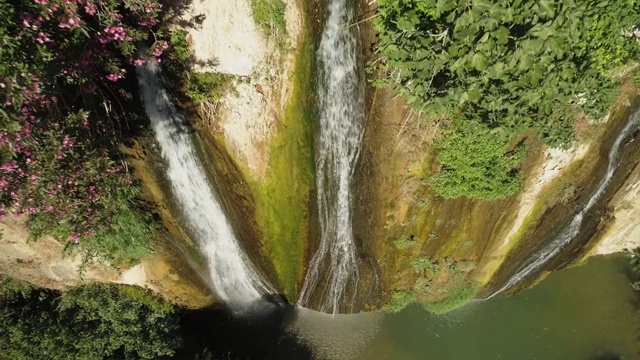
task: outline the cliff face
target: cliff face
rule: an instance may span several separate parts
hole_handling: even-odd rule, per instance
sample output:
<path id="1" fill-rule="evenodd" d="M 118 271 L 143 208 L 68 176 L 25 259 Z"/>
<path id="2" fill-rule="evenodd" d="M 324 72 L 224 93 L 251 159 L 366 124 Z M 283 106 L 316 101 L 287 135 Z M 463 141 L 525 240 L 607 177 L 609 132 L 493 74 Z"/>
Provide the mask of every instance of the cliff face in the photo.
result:
<path id="1" fill-rule="evenodd" d="M 219 188 L 224 205 L 246 250 L 279 290 L 286 293 L 293 302 L 303 276 L 309 232 L 313 171 L 312 137 L 311 128 L 313 49 L 305 27 L 306 19 L 302 2 L 284 1 L 284 27 L 267 31 L 257 23 L 249 0 L 229 2 L 198 0 L 173 8 L 171 28 L 188 32 L 187 40 L 196 59 L 193 72 L 215 72 L 234 76 L 233 87 L 217 102 L 200 105 L 193 111 L 186 110 L 199 135 L 200 154 L 215 185 Z M 213 302 L 204 264 L 195 245 L 184 230 L 174 204 L 170 200 L 153 140 L 143 137 L 121 148 L 128 164 L 142 184 L 145 198 L 153 203 L 167 233 L 157 240 L 155 255 L 135 267 L 105 268 L 90 265 L 79 279 L 80 259 L 63 256 L 63 246 L 50 237 L 30 242 L 21 222 L 13 219 L 3 220 L 0 226 L 5 235 L 1 241 L 0 269 L 3 273 L 42 286 L 59 289 L 89 281 L 129 283 L 150 288 L 166 297 L 188 307 L 203 307 Z"/>
<path id="2" fill-rule="evenodd" d="M 200 24 L 193 24 L 180 27 L 188 32 L 195 58 L 194 70 L 200 72 L 213 72 L 237 76 L 238 81 L 234 83 L 233 90 L 226 94 L 214 108 L 203 105 L 199 110 L 211 132 L 221 135 L 228 150 L 248 177 L 260 180 L 264 178 L 269 161 L 269 142 L 278 134 L 278 122 L 283 117 L 285 108 L 291 96 L 292 87 L 291 79 L 295 63 L 295 51 L 300 44 L 302 28 L 302 15 L 295 1 L 290 0 L 285 3 L 284 19 L 286 23 L 284 31 L 267 34 L 255 23 L 250 0 L 228 2 L 195 0 L 179 16 L 187 21 L 196 16 L 205 16 Z"/>
<path id="3" fill-rule="evenodd" d="M 599 243 L 594 249 L 592 255 L 602 255 L 634 249 L 640 247 L 640 167 L 635 166 L 632 172 L 613 197 L 608 205 L 612 219 L 602 237 Z"/>
<path id="4" fill-rule="evenodd" d="M 636 89 L 627 89 L 615 106 L 610 120 L 594 127 L 590 132 L 591 140 L 580 140 L 568 150 L 548 149 L 530 139 L 531 156 L 524 165 L 525 175 L 524 188 L 521 193 L 499 201 L 485 202 L 466 199 L 446 200 L 435 195 L 427 184 L 427 178 L 436 168 L 435 154 L 429 143 L 438 132 L 438 124 L 420 118 L 384 90 L 371 89 L 371 115 L 365 137 L 360 168 L 355 209 L 356 228 L 363 255 L 363 266 L 370 268 L 374 280 L 380 281 L 383 302 L 395 292 L 420 292 L 417 288 L 439 289 L 422 293 L 424 302 L 442 302 L 463 289 L 457 285 L 452 289 L 447 289 L 454 279 L 466 278 L 470 287 L 498 284 L 512 273 L 566 225 L 589 199 L 592 190 L 603 175 L 608 151 L 622 124 L 626 121 L 633 107 L 625 105 Z M 594 215 L 590 215 L 575 244 L 552 267 L 566 264 L 580 259 L 594 247 L 594 254 L 617 252 L 640 245 L 637 211 L 638 181 L 637 152 L 631 139 L 621 165 Z M 452 270 L 444 273 L 443 266 Z"/>
<path id="5" fill-rule="evenodd" d="M 545 148 L 531 133 L 526 136 L 530 156 L 523 166 L 525 177 L 522 192 L 500 201 L 486 202 L 467 199 L 447 200 L 436 195 L 427 184 L 427 177 L 439 167 L 431 142 L 439 134 L 440 124 L 424 118 L 386 90 L 369 88 L 369 118 L 355 184 L 355 234 L 361 253 L 360 265 L 361 275 L 357 308 L 378 308 L 402 295 L 437 305 L 434 310 L 443 310 L 474 295 L 485 295 L 507 278 L 552 238 L 584 205 L 602 173 L 608 147 L 634 105 L 636 88 L 627 87 L 613 108 L 609 120 L 598 124 L 581 119 L 576 126 L 578 140 L 567 150 Z M 206 15 L 202 25 L 187 28 L 198 62 L 195 71 L 216 71 L 240 76 L 234 87 L 214 108 L 203 106 L 198 111 L 203 120 L 197 123 L 211 151 L 212 165 L 222 177 L 219 187 L 228 193 L 228 209 L 246 235 L 244 241 L 249 251 L 278 287 L 293 301 L 297 296 L 308 256 L 313 251 L 313 168 L 311 119 L 313 115 L 313 47 L 306 30 L 309 26 L 304 13 L 312 13 L 321 24 L 321 4 L 306 10 L 293 0 L 286 3 L 286 37 L 267 36 L 249 20 L 252 15 L 248 1 L 238 1 L 231 7 L 196 1 L 183 16 Z M 638 245 L 640 228 L 635 220 L 638 170 L 634 161 L 626 161 L 580 236 L 549 269 L 577 261 L 589 253 L 607 253 Z M 366 59 L 375 59 L 370 47 L 376 41 L 371 22 L 360 23 Z M 373 4 L 362 0 L 359 5 L 362 20 L 375 11 Z M 634 159 L 636 150 L 630 149 L 623 156 Z"/>
<path id="6" fill-rule="evenodd" d="M 431 141 L 439 134 L 441 124 L 426 119 L 385 89 L 368 88 L 368 121 L 354 187 L 354 233 L 360 252 L 360 282 L 355 309 L 375 309 L 409 300 L 420 300 L 436 311 L 445 311 L 473 296 L 488 295 L 539 251 L 583 208 L 606 167 L 607 152 L 630 113 L 638 106 L 637 88 L 626 85 L 605 122 L 592 123 L 580 118 L 575 128 L 579 139 L 567 150 L 545 148 L 532 134 L 526 136 L 530 156 L 522 166 L 525 177 L 522 193 L 491 203 L 466 199 L 446 200 L 433 193 L 426 180 L 439 167 Z M 267 34 L 256 24 L 249 0 L 229 2 L 195 1 L 181 11 L 174 26 L 186 31 L 197 61 L 194 70 L 235 75 L 234 86 L 218 103 L 198 106 L 192 120 L 199 133 L 203 159 L 211 170 L 227 211 L 247 252 L 291 302 L 296 300 L 315 237 L 313 189 L 314 47 L 311 32 L 320 32 L 324 7 L 320 2 L 309 8 L 294 0 L 285 1 L 285 31 Z M 2 273 L 42 286 L 59 289 L 89 281 L 128 283 L 147 287 L 185 306 L 200 307 L 213 303 L 198 251 L 183 229 L 168 196 L 150 143 L 141 142 L 122 149 L 137 178 L 143 181 L 146 199 L 153 201 L 166 229 L 155 255 L 138 265 L 116 269 L 89 266 L 79 280 L 80 259 L 63 255 L 62 245 L 48 237 L 31 243 L 20 219 L 7 218 L 0 222 L 0 267 Z M 612 253 L 640 246 L 640 168 L 638 164 L 640 149 L 637 130 L 623 148 L 620 166 L 600 202 L 588 216 L 578 238 L 546 268 L 550 271 L 592 255 Z M 364 57 L 375 59 L 370 47 L 377 39 L 369 20 L 360 24 Z M 359 1 L 361 20 L 376 10 L 368 1 Z M 192 20 L 204 14 L 201 25 Z"/>
<path id="7" fill-rule="evenodd" d="M 306 10 L 302 1 L 266 1 L 262 5 L 284 6 L 283 17 L 266 24 L 260 22 L 249 0 L 231 2 L 195 1 L 177 17 L 185 21 L 177 21 L 175 25 L 189 34 L 188 39 L 196 61 L 194 71 L 229 74 L 235 77 L 231 90 L 216 104 L 202 104 L 197 108 L 198 118 L 193 119 L 205 145 L 205 154 L 215 172 L 223 201 L 235 224 L 245 248 L 277 287 L 294 302 L 303 276 L 309 232 L 309 213 L 313 180 L 312 132 L 311 128 L 313 52 L 307 30 Z M 198 15 L 205 15 L 201 24 L 195 24 L 189 20 Z"/>
<path id="8" fill-rule="evenodd" d="M 380 285 L 360 294 L 362 303 L 376 308 L 402 298 L 422 300 L 436 310 L 445 310 L 464 297 L 487 295 L 553 238 L 587 202 L 592 190 L 603 175 L 608 151 L 615 137 L 636 106 L 637 88 L 626 85 L 606 120 L 596 124 L 580 118 L 576 123 L 577 141 L 567 150 L 545 148 L 531 133 L 526 139 L 530 155 L 522 166 L 525 177 L 523 191 L 503 200 L 488 202 L 466 199 L 446 200 L 436 195 L 427 184 L 427 177 L 439 168 L 431 141 L 438 135 L 440 124 L 424 118 L 386 90 L 368 88 L 370 114 L 358 173 L 355 222 L 357 235 L 362 253 L 361 267 L 368 269 L 369 279 L 366 283 Z M 607 191 L 593 213 L 589 215 L 578 238 L 548 269 L 552 269 L 581 259 L 593 249 L 595 254 L 615 252 L 640 245 L 640 229 L 637 214 L 638 179 L 637 152 L 633 137 L 621 155 L 623 160 Z M 364 44 L 371 45 L 376 42 L 376 34 L 370 21 L 361 24 Z M 361 14 L 375 13 L 375 7 L 367 1 L 360 1 Z M 364 48 L 365 56 L 372 61 L 377 57 L 370 48 Z M 488 285 L 487 289 L 477 294 L 478 289 Z"/>
<path id="9" fill-rule="evenodd" d="M 3 274 L 45 287 L 57 289 L 80 284 L 80 280 L 78 276 L 81 263 L 80 258 L 63 255 L 63 245 L 52 238 L 47 236 L 36 241 L 30 240 L 24 219 L 24 217 L 16 218 L 10 215 L 0 222 L 0 268 Z M 85 281 L 101 281 L 114 282 L 119 280 L 119 276 L 116 272 L 90 265 L 86 270 L 84 275 Z"/>
<path id="10" fill-rule="evenodd" d="M 117 283 L 141 286 L 147 288 L 176 303 L 186 307 L 197 308 L 210 304 L 213 300 L 194 273 L 184 265 L 184 260 L 170 255 L 169 251 L 161 247 L 154 255 L 135 266 L 110 267 L 90 264 L 81 271 L 82 263 L 80 256 L 72 256 L 64 253 L 64 246 L 54 239 L 48 236 L 32 241 L 25 227 L 25 218 L 17 218 L 9 216 L 0 222 L 0 273 L 42 287 L 60 290 L 93 282 Z"/>

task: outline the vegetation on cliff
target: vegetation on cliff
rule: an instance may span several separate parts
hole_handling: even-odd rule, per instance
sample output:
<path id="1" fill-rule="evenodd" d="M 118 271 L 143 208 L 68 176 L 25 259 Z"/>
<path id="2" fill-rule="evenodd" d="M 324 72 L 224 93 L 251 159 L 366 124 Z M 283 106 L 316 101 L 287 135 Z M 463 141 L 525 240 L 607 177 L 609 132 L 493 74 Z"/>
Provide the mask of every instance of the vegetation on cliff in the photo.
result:
<path id="1" fill-rule="evenodd" d="M 286 4 L 281 0 L 251 0 L 251 6 L 254 20 L 266 35 L 283 35 L 286 31 L 285 9 Z"/>
<path id="2" fill-rule="evenodd" d="M 631 270 L 636 277 L 640 276 L 640 247 L 632 250 L 627 250 L 627 255 L 629 259 Z M 637 280 L 631 283 L 632 288 L 637 291 L 640 291 L 640 280 Z"/>
<path id="3" fill-rule="evenodd" d="M 473 298 L 479 290 L 479 284 L 467 278 L 468 270 L 475 267 L 475 263 L 468 261 L 456 261 L 446 258 L 435 262 L 424 255 L 411 261 L 411 268 L 417 275 L 408 290 L 394 290 L 391 294 L 390 302 L 385 306 L 385 310 L 392 312 L 399 312 L 412 302 L 419 302 L 426 309 L 431 312 L 437 314 L 445 313 L 463 305 Z"/>
<path id="4" fill-rule="evenodd" d="M 144 204 L 139 198 L 139 191 L 117 149 L 125 138 L 139 128 L 133 95 L 127 91 L 125 79 L 135 66 L 148 61 L 157 61 L 169 45 L 153 33 L 162 5 L 154 0 L 99 1 L 89 0 L 60 0 L 12 1 L 0 0 L 0 103 L 0 216 L 12 213 L 18 216 L 28 216 L 28 225 L 34 237 L 48 234 L 67 244 L 67 250 L 82 252 L 85 262 L 96 258 L 112 264 L 137 260 L 149 251 L 153 228 Z M 138 51 L 135 45 L 153 40 L 145 54 Z"/>
<path id="5" fill-rule="evenodd" d="M 227 74 L 215 72 L 201 72 L 193 71 L 193 66 L 195 62 L 194 56 L 189 46 L 187 38 L 187 31 L 179 30 L 171 33 L 169 37 L 169 50 L 167 53 L 165 67 L 168 71 L 168 75 L 173 85 L 177 88 L 176 90 L 182 93 L 195 105 L 206 104 L 210 106 L 220 101 L 224 95 L 232 89 L 235 76 Z"/>
<path id="6" fill-rule="evenodd" d="M 605 115 L 620 84 L 621 68 L 637 58 L 640 53 L 635 26 L 640 23 L 640 5 L 637 1 L 621 0 L 538 1 L 516 0 L 497 2 L 487 0 L 463 1 L 429 0 L 379 0 L 375 25 L 380 35 L 377 47 L 381 57 L 374 67 L 383 75 L 373 83 L 391 88 L 428 119 L 444 124 L 441 138 L 437 144 L 441 171 L 431 179 L 434 191 L 447 198 L 464 196 L 487 200 L 501 198 L 518 191 L 520 182 L 519 164 L 523 157 L 523 148 L 518 144 L 524 131 L 533 129 L 544 143 L 556 147 L 566 147 L 573 139 L 573 124 L 577 114 L 583 113 L 597 120 Z"/>

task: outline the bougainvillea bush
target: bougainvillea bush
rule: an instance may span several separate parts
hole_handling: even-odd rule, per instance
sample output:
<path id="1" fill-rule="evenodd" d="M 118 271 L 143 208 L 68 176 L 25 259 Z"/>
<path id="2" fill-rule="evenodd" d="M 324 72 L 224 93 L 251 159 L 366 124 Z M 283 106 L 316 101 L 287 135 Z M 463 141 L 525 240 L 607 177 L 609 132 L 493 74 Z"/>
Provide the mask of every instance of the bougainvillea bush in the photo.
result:
<path id="1" fill-rule="evenodd" d="M 123 137 L 122 123 L 128 120 L 120 99 L 125 78 L 135 66 L 147 61 L 159 61 L 168 44 L 153 32 L 163 5 L 154 0 L 0 0 L 0 132 L 0 216 L 24 216 L 34 238 L 48 233 L 66 244 L 68 250 L 82 252 L 85 261 L 98 259 L 113 264 L 136 260 L 148 252 L 153 231 L 149 217 L 143 212 L 143 202 L 138 199 L 139 191 L 119 155 L 117 148 Z M 139 43 L 147 43 L 146 55 L 136 49 Z"/>

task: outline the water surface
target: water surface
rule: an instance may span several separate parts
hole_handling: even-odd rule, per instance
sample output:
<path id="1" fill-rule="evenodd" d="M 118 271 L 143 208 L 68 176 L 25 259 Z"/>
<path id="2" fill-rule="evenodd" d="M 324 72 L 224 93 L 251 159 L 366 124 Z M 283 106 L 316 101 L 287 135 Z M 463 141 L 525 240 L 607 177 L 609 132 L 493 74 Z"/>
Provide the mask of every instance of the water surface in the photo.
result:
<path id="1" fill-rule="evenodd" d="M 464 308 L 444 316 L 434 316 L 416 305 L 409 307 L 400 313 L 386 316 L 379 332 L 357 359 L 378 359 L 411 360 L 415 359 L 458 360 L 532 359 L 551 360 L 640 359 L 640 317 L 637 309 L 639 297 L 629 285 L 627 260 L 622 256 L 592 258 L 585 265 L 560 271 L 552 274 L 538 285 L 515 296 L 506 298 L 497 297 L 487 301 L 474 303 Z"/>

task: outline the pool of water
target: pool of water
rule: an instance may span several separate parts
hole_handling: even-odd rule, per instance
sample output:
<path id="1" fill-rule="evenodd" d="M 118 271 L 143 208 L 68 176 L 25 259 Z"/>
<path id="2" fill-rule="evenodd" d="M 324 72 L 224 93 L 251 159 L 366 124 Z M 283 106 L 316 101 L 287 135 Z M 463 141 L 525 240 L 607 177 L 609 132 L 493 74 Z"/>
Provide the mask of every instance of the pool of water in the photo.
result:
<path id="1" fill-rule="evenodd" d="M 418 305 L 413 305 L 396 314 L 374 313 L 346 315 L 330 315 L 303 308 L 275 306 L 261 306 L 264 311 L 247 316 L 239 316 L 224 309 L 208 309 L 188 313 L 184 320 L 191 332 L 183 337 L 189 342 L 187 347 L 197 352 L 206 346 L 216 350 L 219 359 L 292 360 L 499 360 L 640 360 L 640 293 L 631 289 L 628 260 L 622 256 L 592 258 L 583 265 L 553 273 L 536 286 L 511 297 L 499 297 L 486 301 L 477 301 L 446 315 L 433 315 Z"/>
<path id="2" fill-rule="evenodd" d="M 640 336 L 639 295 L 630 287 L 627 260 L 622 256 L 592 258 L 584 265 L 563 270 L 552 274 L 539 284 L 515 296 L 475 302 L 455 312 L 440 316 L 433 315 L 415 304 L 396 314 L 388 315 L 376 322 L 378 330 L 357 355 L 357 359 L 396 360 L 430 359 L 443 360 L 480 360 L 511 359 L 569 360 L 640 359 Z"/>

